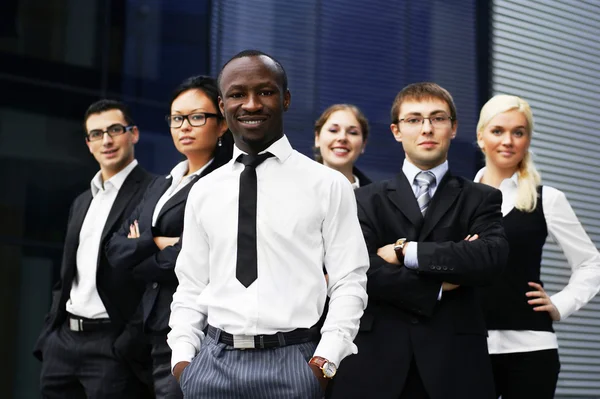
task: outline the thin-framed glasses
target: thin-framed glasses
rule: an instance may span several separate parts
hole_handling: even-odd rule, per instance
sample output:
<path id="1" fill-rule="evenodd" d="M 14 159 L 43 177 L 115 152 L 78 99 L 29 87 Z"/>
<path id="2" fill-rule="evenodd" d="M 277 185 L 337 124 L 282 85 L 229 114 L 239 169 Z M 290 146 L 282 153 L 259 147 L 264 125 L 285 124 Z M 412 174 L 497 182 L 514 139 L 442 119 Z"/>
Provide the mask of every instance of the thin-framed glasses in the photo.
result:
<path id="1" fill-rule="evenodd" d="M 167 115 L 165 118 L 169 127 L 172 128 L 180 128 L 183 124 L 186 119 L 190 125 L 194 127 L 198 127 L 202 126 L 206 124 L 207 118 L 213 117 L 218 118 L 218 114 L 201 112 L 185 115 L 179 114 L 171 115 Z"/>
<path id="2" fill-rule="evenodd" d="M 420 129 L 424 123 L 426 119 L 430 122 L 432 126 L 438 128 L 442 127 L 446 127 L 452 122 L 453 118 L 445 114 L 438 114 L 428 117 L 424 117 L 419 115 L 415 115 L 400 119 L 399 122 L 405 124 L 408 128 L 413 129 Z"/>
<path id="3" fill-rule="evenodd" d="M 97 129 L 92 130 L 87 133 L 86 137 L 89 142 L 101 140 L 103 139 L 105 133 L 109 135 L 111 138 L 117 136 L 121 135 L 130 130 L 134 127 L 133 125 L 127 126 L 120 124 L 114 124 L 110 126 L 105 130 Z"/>

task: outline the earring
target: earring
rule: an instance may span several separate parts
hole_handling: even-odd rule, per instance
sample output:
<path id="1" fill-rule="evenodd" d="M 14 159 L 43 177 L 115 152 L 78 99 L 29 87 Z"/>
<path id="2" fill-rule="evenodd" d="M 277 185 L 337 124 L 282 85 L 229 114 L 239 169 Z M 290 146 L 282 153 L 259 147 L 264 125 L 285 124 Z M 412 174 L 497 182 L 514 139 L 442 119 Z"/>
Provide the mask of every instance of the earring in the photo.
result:
<path id="1" fill-rule="evenodd" d="M 220 136 L 218 139 L 218 141 L 217 146 L 221 147 L 222 145 L 222 140 Z"/>

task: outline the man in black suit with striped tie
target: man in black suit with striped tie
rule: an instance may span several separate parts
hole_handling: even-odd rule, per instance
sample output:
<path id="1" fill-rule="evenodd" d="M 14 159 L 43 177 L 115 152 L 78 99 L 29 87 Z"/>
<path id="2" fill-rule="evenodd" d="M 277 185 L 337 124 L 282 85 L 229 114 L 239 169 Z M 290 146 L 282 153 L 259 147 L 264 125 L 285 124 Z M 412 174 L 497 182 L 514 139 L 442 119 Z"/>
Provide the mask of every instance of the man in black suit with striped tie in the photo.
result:
<path id="1" fill-rule="evenodd" d="M 360 329 L 355 341 L 360 353 L 348 359 L 331 387 L 329 398 L 344 399 L 376 397 L 380 399 L 442 399 L 493 399 L 494 386 L 487 346 L 484 321 L 475 288 L 491 283 L 500 273 L 507 259 L 508 245 L 502 225 L 501 194 L 498 190 L 452 175 L 448 169 L 448 150 L 457 130 L 456 106 L 449 92 L 435 83 L 417 83 L 406 87 L 396 96 L 391 113 L 391 130 L 395 139 L 404 147 L 405 159 L 402 171 L 393 179 L 373 184 L 357 190 L 358 214 L 370 255 L 367 291 L 369 295 L 369 304 L 361 320 Z"/>

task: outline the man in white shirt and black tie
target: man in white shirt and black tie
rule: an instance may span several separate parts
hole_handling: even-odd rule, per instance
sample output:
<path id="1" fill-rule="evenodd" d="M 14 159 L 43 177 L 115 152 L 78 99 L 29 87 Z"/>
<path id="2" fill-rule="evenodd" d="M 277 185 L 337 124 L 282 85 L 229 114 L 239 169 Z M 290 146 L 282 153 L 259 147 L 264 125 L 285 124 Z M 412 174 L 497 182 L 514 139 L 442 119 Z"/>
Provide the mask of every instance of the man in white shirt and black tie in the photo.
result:
<path id="1" fill-rule="evenodd" d="M 356 214 L 356 204 L 352 188 L 343 175 L 319 164 L 293 150 L 283 131 L 283 114 L 291 104 L 286 74 L 280 63 L 262 52 L 247 50 L 236 55 L 224 66 L 219 77 L 221 108 L 234 135 L 236 145 L 232 161 L 197 183 L 189 194 L 186 210 L 182 247 L 175 270 L 180 283 L 173 299 L 168 342 L 173 351 L 172 366 L 187 398 L 321 398 L 329 378 L 333 377 L 343 358 L 358 351 L 353 342 L 367 299 L 365 286 L 368 255 Z M 327 315 L 319 324 L 327 295 L 331 298 Z M 329 276 L 327 283 L 323 275 L 323 264 Z"/>

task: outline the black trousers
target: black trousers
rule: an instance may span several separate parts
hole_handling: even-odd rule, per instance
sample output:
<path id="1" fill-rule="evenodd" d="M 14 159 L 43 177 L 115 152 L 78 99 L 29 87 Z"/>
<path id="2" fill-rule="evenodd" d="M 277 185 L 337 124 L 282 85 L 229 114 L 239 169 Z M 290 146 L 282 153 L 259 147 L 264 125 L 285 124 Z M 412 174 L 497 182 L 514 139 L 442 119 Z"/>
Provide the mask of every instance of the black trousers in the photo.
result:
<path id="1" fill-rule="evenodd" d="M 423 382 L 420 376 L 414 357 L 413 356 L 406 379 L 403 390 L 401 394 L 399 399 L 429 399 L 428 395 Z"/>
<path id="2" fill-rule="evenodd" d="M 491 355 L 492 364 L 497 397 L 502 396 L 502 399 L 550 399 L 554 398 L 560 367 L 559 355 L 556 349 L 538 351 Z"/>
<path id="3" fill-rule="evenodd" d="M 41 393 L 43 398 L 52 399 L 80 399 L 116 399 L 147 398 L 149 394 L 148 389 L 136 377 L 127 363 L 117 358 L 113 352 L 113 343 L 117 334 L 112 331 L 78 332 L 70 331 L 66 323 L 49 334 L 43 349 L 43 360 L 40 381 Z"/>
<path id="4" fill-rule="evenodd" d="M 166 342 L 167 336 L 153 336 L 149 339 L 152 344 L 151 350 L 152 362 L 152 374 L 155 394 L 157 399 L 183 399 L 183 393 L 179 384 L 171 372 L 171 357 L 172 351 Z"/>

